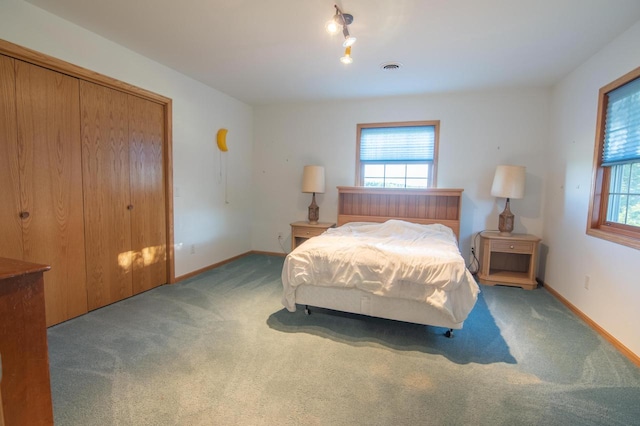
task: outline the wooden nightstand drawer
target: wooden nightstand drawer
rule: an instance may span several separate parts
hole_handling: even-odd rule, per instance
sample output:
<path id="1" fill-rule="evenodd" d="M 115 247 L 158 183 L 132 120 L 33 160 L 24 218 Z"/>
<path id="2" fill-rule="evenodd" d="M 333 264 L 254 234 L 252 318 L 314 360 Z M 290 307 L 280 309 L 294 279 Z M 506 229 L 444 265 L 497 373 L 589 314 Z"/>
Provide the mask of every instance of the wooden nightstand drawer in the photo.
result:
<path id="1" fill-rule="evenodd" d="M 495 240 L 491 242 L 491 250 L 495 252 L 517 253 L 530 254 L 533 252 L 534 247 L 534 243 L 530 242 L 514 241 L 503 241 Z"/>
<path id="2" fill-rule="evenodd" d="M 327 229 L 310 227 L 305 227 L 295 226 L 293 232 L 293 236 L 296 237 L 310 237 L 317 236 L 323 233 Z"/>

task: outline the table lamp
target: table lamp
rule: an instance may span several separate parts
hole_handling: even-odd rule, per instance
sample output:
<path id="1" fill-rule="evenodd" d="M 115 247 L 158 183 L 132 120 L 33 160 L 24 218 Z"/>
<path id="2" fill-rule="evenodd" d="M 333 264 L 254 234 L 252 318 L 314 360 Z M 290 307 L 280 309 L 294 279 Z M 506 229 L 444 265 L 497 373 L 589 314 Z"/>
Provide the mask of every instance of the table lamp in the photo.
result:
<path id="1" fill-rule="evenodd" d="M 325 174 L 324 167 L 320 166 L 308 165 L 304 167 L 303 175 L 302 192 L 305 193 L 313 193 L 312 201 L 308 208 L 308 220 L 309 224 L 317 224 L 319 217 L 319 208 L 316 203 L 315 196 L 316 193 L 325 193 Z"/>
<path id="2" fill-rule="evenodd" d="M 496 170 L 491 190 L 491 195 L 497 197 L 506 198 L 505 210 L 499 216 L 499 227 L 500 235 L 509 236 L 513 230 L 514 226 L 514 216 L 510 210 L 510 199 L 520 199 L 524 197 L 525 177 L 525 166 L 499 165 Z"/>

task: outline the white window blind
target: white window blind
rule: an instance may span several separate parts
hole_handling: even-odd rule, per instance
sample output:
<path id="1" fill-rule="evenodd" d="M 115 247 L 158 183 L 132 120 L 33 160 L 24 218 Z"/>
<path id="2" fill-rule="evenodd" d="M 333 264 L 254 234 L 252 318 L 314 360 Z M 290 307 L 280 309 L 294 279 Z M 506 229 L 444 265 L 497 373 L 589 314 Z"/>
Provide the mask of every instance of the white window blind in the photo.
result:
<path id="1" fill-rule="evenodd" d="M 434 157 L 435 137 L 435 126 L 411 126 L 409 127 L 380 127 L 362 128 L 360 138 L 360 161 L 365 162 L 398 162 L 433 161 Z"/>
<path id="2" fill-rule="evenodd" d="M 608 102 L 605 123 L 603 152 L 602 157 L 602 166 L 609 166 L 626 163 L 640 161 L 640 77 L 608 93 L 607 98 Z"/>

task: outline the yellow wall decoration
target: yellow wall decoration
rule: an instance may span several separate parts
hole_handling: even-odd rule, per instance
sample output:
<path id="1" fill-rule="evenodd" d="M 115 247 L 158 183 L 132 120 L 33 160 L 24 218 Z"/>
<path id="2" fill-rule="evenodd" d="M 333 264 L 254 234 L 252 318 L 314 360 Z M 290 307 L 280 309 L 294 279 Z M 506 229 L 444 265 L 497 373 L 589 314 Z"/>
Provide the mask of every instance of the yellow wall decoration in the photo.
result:
<path id="1" fill-rule="evenodd" d="M 228 148 L 226 138 L 229 129 L 224 128 L 220 128 L 217 133 L 216 143 L 219 149 L 219 184 L 224 183 L 224 194 L 225 204 L 229 204 L 228 195 L 228 160 L 226 154 L 223 156 L 223 153 L 228 152 Z M 224 179 L 223 176 L 223 169 L 224 171 Z M 223 158 L 224 156 L 224 165 L 223 162 Z"/>
<path id="2" fill-rule="evenodd" d="M 220 128 L 217 134 L 217 145 L 220 150 L 227 153 L 228 149 L 226 139 L 226 137 L 228 130 L 224 128 Z"/>

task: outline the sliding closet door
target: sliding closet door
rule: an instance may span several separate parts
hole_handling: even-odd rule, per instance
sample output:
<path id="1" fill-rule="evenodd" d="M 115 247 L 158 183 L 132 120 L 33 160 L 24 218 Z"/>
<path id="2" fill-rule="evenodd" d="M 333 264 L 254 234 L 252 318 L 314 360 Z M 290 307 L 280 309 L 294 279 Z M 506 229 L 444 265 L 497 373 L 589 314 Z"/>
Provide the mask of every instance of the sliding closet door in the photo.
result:
<path id="1" fill-rule="evenodd" d="M 128 97 L 129 117 L 130 181 L 132 211 L 131 209 L 133 268 L 133 290 L 134 294 L 156 287 L 167 282 L 166 257 L 166 239 L 164 169 L 163 143 L 164 139 L 164 113 L 162 105 L 130 95 Z"/>
<path id="2" fill-rule="evenodd" d="M 87 312 L 84 229 L 83 228 L 81 147 L 80 134 L 79 81 L 75 78 L 20 61 L 16 61 L 16 105 L 21 197 L 24 259 L 32 262 L 52 265 L 45 279 L 45 297 L 47 325 L 55 324 Z"/>
<path id="3" fill-rule="evenodd" d="M 85 232 L 87 245 L 86 255 L 87 263 L 87 294 L 89 310 L 95 309 L 128 297 L 132 295 L 132 263 L 130 209 L 132 208 L 129 195 L 129 159 L 127 95 L 115 90 L 81 80 L 82 143 Z"/>
<path id="4" fill-rule="evenodd" d="M 0 54 L 0 257 L 23 259 L 22 231 L 20 214 L 20 195 L 19 186 L 16 117 L 15 81 L 14 60 Z"/>

